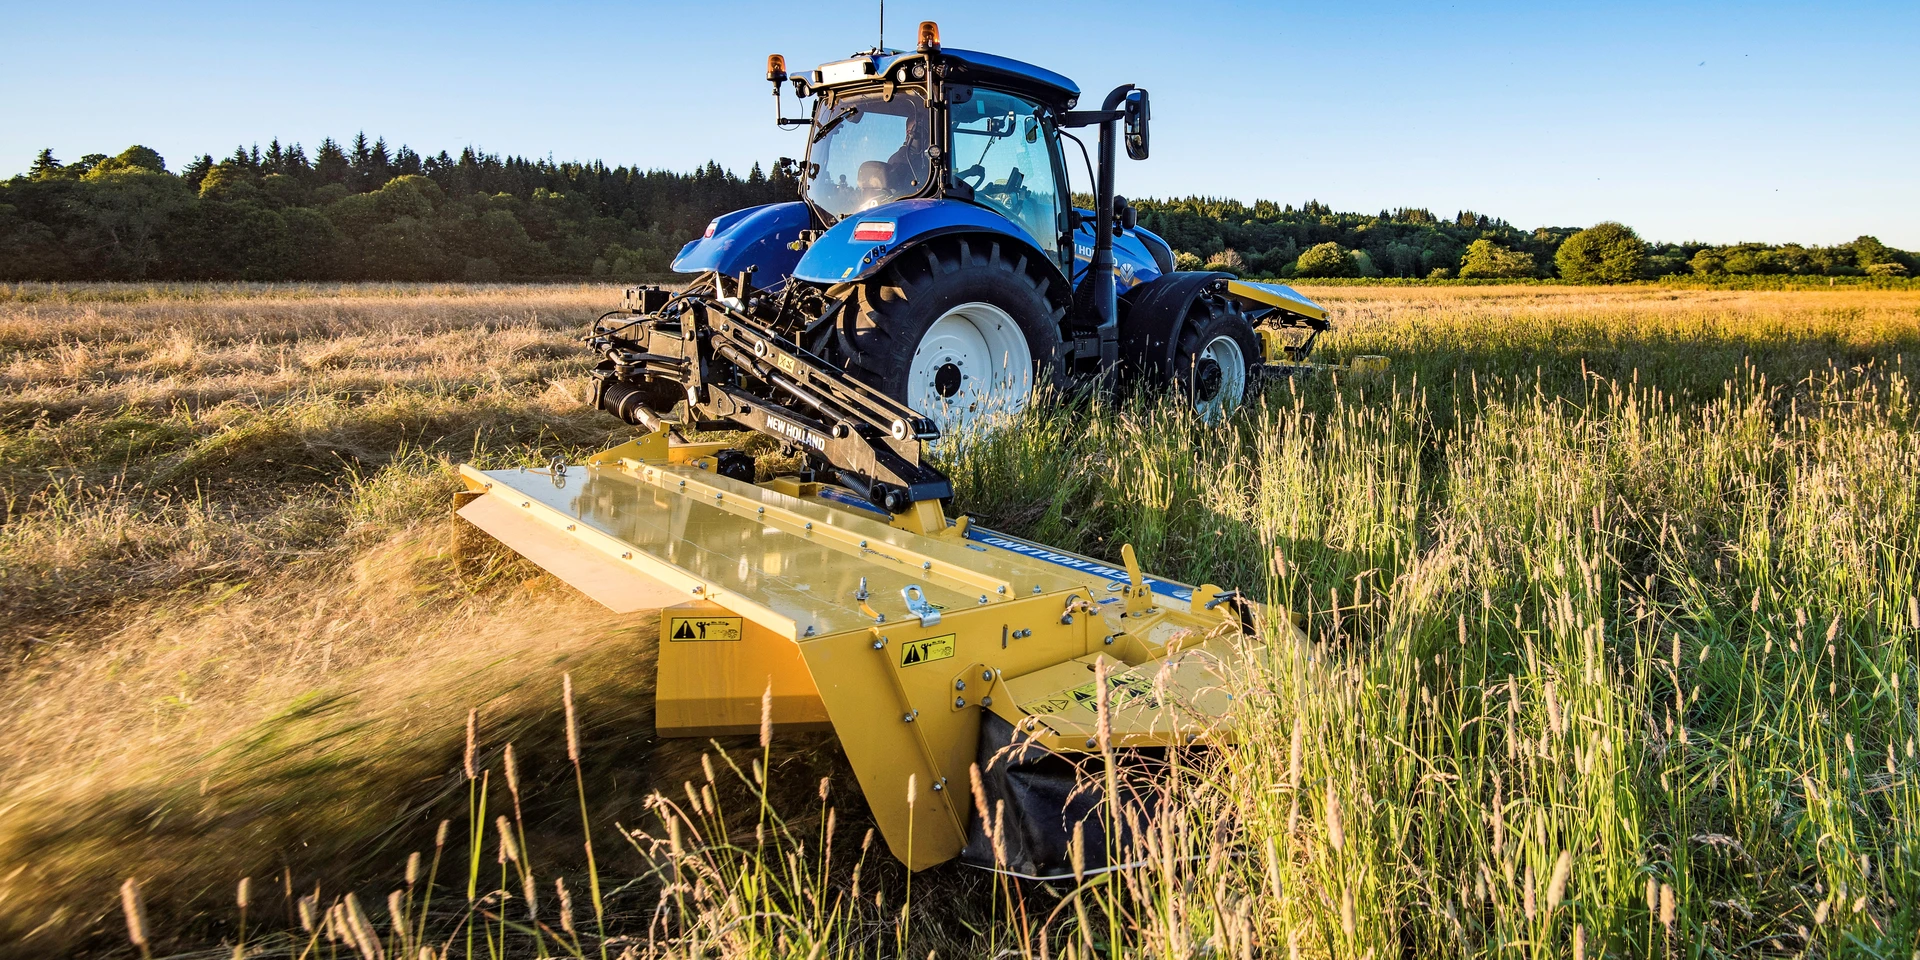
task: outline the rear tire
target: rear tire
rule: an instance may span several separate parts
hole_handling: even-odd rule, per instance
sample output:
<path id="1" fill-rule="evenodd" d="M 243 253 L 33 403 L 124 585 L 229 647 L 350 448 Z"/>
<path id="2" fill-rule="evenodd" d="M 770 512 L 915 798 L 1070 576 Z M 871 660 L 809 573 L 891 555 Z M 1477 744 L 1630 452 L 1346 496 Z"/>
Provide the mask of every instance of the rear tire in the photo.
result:
<path id="1" fill-rule="evenodd" d="M 1060 325 L 1066 310 L 1048 299 L 1049 284 L 1022 249 L 987 238 L 963 238 L 953 241 L 934 241 L 900 255 L 876 278 L 859 287 L 838 324 L 831 354 L 849 372 L 938 423 L 944 435 L 990 416 L 1024 409 L 1039 378 L 1057 373 L 1063 351 Z"/>

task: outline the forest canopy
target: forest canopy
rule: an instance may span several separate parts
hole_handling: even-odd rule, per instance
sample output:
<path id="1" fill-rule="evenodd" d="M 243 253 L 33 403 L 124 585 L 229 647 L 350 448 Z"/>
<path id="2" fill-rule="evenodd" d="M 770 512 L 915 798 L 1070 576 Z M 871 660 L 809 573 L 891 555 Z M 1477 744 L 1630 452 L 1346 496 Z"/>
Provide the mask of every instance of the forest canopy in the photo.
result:
<path id="1" fill-rule="evenodd" d="M 155 150 L 137 144 L 113 156 L 91 153 L 66 164 L 44 149 L 29 170 L 0 183 L 0 280 L 450 280 L 637 279 L 667 274 L 672 256 L 720 212 L 795 198 L 794 178 L 756 165 L 743 177 L 712 162 L 690 173 L 488 154 L 472 148 L 428 156 L 360 134 L 344 145 L 327 138 L 310 154 L 299 143 L 237 148 L 223 160 L 203 154 L 175 172 Z M 1575 282 L 1615 282 L 1675 275 L 1803 275 L 1905 277 L 1920 271 L 1920 259 L 1868 237 L 1830 247 L 1756 244 L 1647 243 L 1621 224 L 1523 229 L 1469 210 L 1444 218 L 1420 207 L 1342 214 L 1317 201 L 1296 205 L 1191 197 L 1134 201 L 1142 223 L 1174 245 L 1182 268 L 1209 268 L 1257 277 L 1559 278 Z"/>

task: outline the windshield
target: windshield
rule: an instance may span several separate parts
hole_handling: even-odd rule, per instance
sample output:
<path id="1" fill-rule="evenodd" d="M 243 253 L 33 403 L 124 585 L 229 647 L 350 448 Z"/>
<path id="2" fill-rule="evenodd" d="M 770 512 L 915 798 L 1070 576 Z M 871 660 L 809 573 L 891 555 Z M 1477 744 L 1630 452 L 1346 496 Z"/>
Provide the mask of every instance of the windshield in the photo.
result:
<path id="1" fill-rule="evenodd" d="M 835 219 L 922 192 L 928 181 L 930 164 L 928 155 L 930 118 L 926 100 L 917 92 L 897 90 L 889 101 L 880 92 L 839 98 L 830 105 L 821 105 L 816 120 L 804 185 L 807 199 L 825 215 Z"/>

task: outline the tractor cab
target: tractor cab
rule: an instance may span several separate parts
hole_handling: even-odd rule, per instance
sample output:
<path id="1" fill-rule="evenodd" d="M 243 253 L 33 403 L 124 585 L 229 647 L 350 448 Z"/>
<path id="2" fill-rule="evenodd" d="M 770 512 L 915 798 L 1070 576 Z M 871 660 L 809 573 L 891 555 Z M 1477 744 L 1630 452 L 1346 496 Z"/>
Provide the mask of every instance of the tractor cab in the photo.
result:
<path id="1" fill-rule="evenodd" d="M 1070 79 L 1040 67 L 992 54 L 939 48 L 936 26 L 926 24 L 918 51 L 906 52 L 876 50 L 822 66 L 807 77 L 791 77 L 795 93 L 816 98 L 810 125 L 807 152 L 800 173 L 803 196 L 822 227 L 894 202 L 918 197 L 967 201 L 1001 214 L 1060 266 L 1071 256 L 1070 190 L 1058 133 L 1062 118 L 1076 105 L 1081 91 Z M 770 65 L 769 77 L 785 71 L 777 61 Z"/>

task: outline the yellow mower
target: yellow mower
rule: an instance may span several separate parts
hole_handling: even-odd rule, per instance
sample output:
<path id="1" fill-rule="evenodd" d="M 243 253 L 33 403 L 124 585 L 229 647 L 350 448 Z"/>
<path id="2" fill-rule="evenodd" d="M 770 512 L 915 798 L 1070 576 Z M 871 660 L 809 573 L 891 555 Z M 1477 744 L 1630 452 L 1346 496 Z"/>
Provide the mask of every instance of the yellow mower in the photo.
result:
<path id="1" fill-rule="evenodd" d="M 983 528 L 962 517 L 949 523 L 933 500 L 903 519 L 878 510 L 844 486 L 789 475 L 758 484 L 720 472 L 737 454 L 720 443 L 677 443 L 666 424 L 577 466 L 487 471 L 464 466 L 458 515 L 617 613 L 660 610 L 656 726 L 662 737 L 704 737 L 757 731 L 767 690 L 776 729 L 835 731 L 891 852 L 917 871 L 967 852 L 969 863 L 1032 877 L 1071 875 L 1068 852 L 1076 824 L 1083 824 L 1089 865 L 1105 863 L 1104 819 L 1090 800 L 1072 800 L 1079 759 L 1101 760 L 1103 746 L 1121 751 L 1230 742 L 1233 700 L 1225 676 L 1259 641 L 1241 596 L 1212 585 L 1188 586 L 1143 574 L 1130 546 L 1117 566 Z M 998 863 L 979 817 L 969 770 L 975 763 L 1002 842 Z M 1103 744 L 1096 714 L 1103 679 L 1109 716 Z"/>

